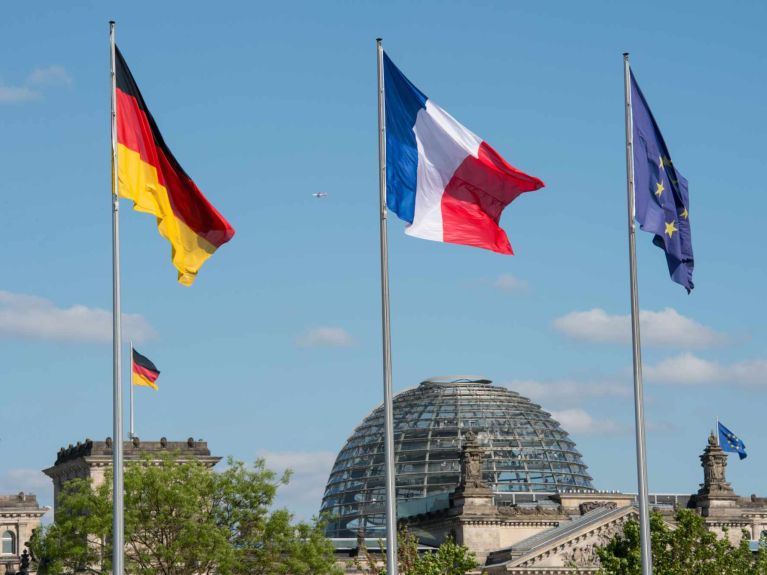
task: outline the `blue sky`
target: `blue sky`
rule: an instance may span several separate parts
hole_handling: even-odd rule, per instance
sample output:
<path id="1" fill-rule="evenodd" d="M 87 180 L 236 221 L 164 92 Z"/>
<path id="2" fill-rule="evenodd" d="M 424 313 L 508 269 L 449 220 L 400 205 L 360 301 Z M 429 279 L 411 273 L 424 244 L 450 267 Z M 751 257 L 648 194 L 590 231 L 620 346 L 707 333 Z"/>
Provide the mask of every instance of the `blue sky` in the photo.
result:
<path id="1" fill-rule="evenodd" d="M 95 2 L 7 4 L 0 26 L 0 150 L 0 377 L 1 387 L 0 491 L 32 490 L 50 505 L 52 489 L 38 471 L 52 464 L 59 446 L 111 434 L 111 308 L 108 19 L 116 19 L 119 44 L 169 145 L 194 180 L 238 231 L 234 239 L 213 256 L 189 290 L 176 284 L 168 247 L 151 217 L 122 209 L 123 307 L 138 348 L 161 368 L 160 390 L 137 389 L 137 432 L 143 439 L 204 437 L 215 453 L 250 460 L 264 454 L 273 467 L 293 467 L 297 474 L 281 501 L 304 517 L 316 511 L 332 458 L 356 425 L 381 399 L 375 40 L 380 35 L 390 56 L 419 88 L 518 167 L 545 180 L 546 188 L 515 200 L 501 219 L 517 254 L 513 257 L 405 237 L 399 220 L 390 221 L 393 364 L 396 391 L 438 374 L 479 373 L 537 400 L 571 431 L 599 488 L 635 491 L 626 225 L 622 53 L 630 50 L 634 71 L 663 132 L 676 165 L 689 180 L 696 288 L 692 296 L 668 279 L 664 259 L 647 234 L 638 234 L 640 301 L 643 310 L 650 491 L 691 493 L 702 479 L 698 456 L 718 415 L 749 446 L 749 459 L 730 462 L 729 477 L 739 494 L 764 493 L 767 451 L 762 441 L 767 382 L 762 215 L 767 209 L 764 178 L 764 4 L 753 1 L 727 7 L 715 2 L 573 3 L 471 2 L 181 3 Z"/>

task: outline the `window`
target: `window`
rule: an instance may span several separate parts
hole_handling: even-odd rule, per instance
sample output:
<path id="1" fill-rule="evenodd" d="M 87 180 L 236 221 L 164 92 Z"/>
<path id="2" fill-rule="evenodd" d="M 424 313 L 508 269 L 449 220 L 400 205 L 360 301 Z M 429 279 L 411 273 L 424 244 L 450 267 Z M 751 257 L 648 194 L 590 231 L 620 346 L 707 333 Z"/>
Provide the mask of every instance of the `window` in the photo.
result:
<path id="1" fill-rule="evenodd" d="M 17 554 L 16 553 L 15 536 L 13 532 L 9 531 L 5 531 L 2 535 L 2 554 L 9 555 Z"/>

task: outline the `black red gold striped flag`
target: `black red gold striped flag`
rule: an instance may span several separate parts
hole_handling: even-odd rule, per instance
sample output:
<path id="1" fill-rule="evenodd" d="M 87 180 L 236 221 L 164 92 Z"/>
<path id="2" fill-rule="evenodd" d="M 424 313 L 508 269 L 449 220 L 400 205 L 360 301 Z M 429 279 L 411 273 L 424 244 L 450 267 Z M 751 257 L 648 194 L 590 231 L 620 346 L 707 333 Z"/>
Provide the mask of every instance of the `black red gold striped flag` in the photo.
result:
<path id="1" fill-rule="evenodd" d="M 160 374 L 160 372 L 152 361 L 133 349 L 132 352 L 132 370 L 131 379 L 132 385 L 151 387 L 156 390 L 158 389 L 156 382 Z"/>
<path id="2" fill-rule="evenodd" d="M 184 285 L 191 285 L 204 261 L 219 247 L 231 239 L 235 231 L 222 215 L 212 206 L 175 158 L 166 144 L 120 51 L 115 47 L 116 67 L 116 104 L 117 126 L 118 192 L 120 196 L 133 200 L 135 210 L 150 213 L 157 217 L 159 233 L 172 244 L 172 261 L 178 272 L 178 281 Z"/>

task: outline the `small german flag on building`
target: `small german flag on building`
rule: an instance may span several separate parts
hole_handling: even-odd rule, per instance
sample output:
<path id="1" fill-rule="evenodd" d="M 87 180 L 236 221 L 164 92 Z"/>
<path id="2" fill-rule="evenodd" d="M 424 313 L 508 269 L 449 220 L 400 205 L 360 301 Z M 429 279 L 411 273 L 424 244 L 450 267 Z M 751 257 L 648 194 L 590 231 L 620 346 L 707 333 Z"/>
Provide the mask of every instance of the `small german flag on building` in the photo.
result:
<path id="1" fill-rule="evenodd" d="M 156 390 L 158 389 L 156 382 L 160 374 L 160 372 L 153 362 L 132 348 L 132 385 L 151 387 Z"/>
<path id="2" fill-rule="evenodd" d="M 231 239 L 235 231 L 222 215 L 212 206 L 174 157 L 163 138 L 120 51 L 115 47 L 117 148 L 118 170 L 118 195 L 133 200 L 135 210 L 150 213 L 157 217 L 159 233 L 172 244 L 172 261 L 178 272 L 178 281 L 184 285 L 191 285 L 204 261 L 219 247 Z"/>

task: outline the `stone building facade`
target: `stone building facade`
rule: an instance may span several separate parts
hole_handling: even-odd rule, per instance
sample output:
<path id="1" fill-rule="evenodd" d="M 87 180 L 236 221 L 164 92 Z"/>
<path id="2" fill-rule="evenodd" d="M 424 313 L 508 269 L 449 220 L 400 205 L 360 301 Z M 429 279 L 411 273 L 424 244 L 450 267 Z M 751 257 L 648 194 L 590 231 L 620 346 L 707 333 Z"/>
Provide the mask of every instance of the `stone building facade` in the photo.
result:
<path id="1" fill-rule="evenodd" d="M 39 505 L 35 495 L 21 492 L 15 495 L 0 495 L 0 575 L 18 571 L 20 567 L 26 543 L 30 538 L 34 529 L 39 528 L 42 516 L 46 513 L 47 509 Z"/>
<path id="2" fill-rule="evenodd" d="M 96 487 L 104 482 L 106 471 L 112 466 L 113 444 L 112 438 L 108 437 L 103 441 L 86 440 L 59 450 L 55 464 L 42 472 L 53 480 L 54 492 L 54 515 L 58 505 L 59 495 L 63 486 L 67 481 L 78 478 L 90 479 Z M 191 437 L 184 441 L 169 441 L 164 437 L 157 441 L 143 441 L 136 436 L 123 443 L 123 456 L 126 464 L 137 461 L 159 459 L 165 455 L 170 455 L 182 462 L 196 460 L 211 468 L 220 461 L 221 457 L 211 455 L 207 442 L 200 439 L 196 440 Z"/>
<path id="3" fill-rule="evenodd" d="M 494 492 L 484 480 L 481 471 L 484 448 L 473 433 L 467 433 L 462 446 L 460 483 L 441 504 L 430 501 L 419 506 L 430 511 L 411 515 L 399 505 L 399 522 L 419 539 L 421 553 L 433 550 L 449 537 L 470 549 L 480 562 L 475 574 L 554 575 L 597 573 L 599 567 L 596 550 L 622 531 L 626 522 L 638 518 L 635 494 L 591 490 L 574 490 L 551 494 L 509 496 Z M 727 536 L 733 544 L 738 544 L 744 531 L 754 543 L 767 535 L 767 498 L 738 496 L 726 479 L 727 457 L 712 434 L 700 459 L 705 478 L 695 494 L 650 494 L 650 508 L 661 513 L 672 529 L 676 510 L 680 508 L 693 509 L 703 516 L 709 529 L 721 537 Z M 363 544 L 375 555 L 381 553 L 376 540 L 368 538 L 361 531 L 357 539 L 334 539 L 338 561 L 348 574 L 359 574 L 353 560 Z M 409 508 L 419 508 L 410 502 Z"/>
<path id="4" fill-rule="evenodd" d="M 451 493 L 445 508 L 414 516 L 403 517 L 399 520 L 424 543 L 437 546 L 448 537 L 474 551 L 481 566 L 481 572 L 490 575 L 508 574 L 519 575 L 552 575 L 596 573 L 598 569 L 596 550 L 622 531 L 627 520 L 639 517 L 634 495 L 612 492 L 578 491 L 552 494 L 533 502 L 504 502 L 482 482 L 477 463 L 481 458 L 483 449 L 470 435 L 463 445 L 461 485 Z M 726 479 L 727 457 L 712 434 L 700 459 L 704 472 L 704 480 L 696 494 L 688 495 L 650 495 L 651 508 L 662 513 L 669 524 L 673 526 L 675 511 L 681 507 L 693 509 L 703 516 L 709 529 L 721 537 L 727 536 L 733 544 L 738 544 L 744 530 L 753 542 L 767 535 L 767 498 L 738 496 Z"/>

